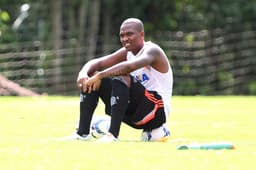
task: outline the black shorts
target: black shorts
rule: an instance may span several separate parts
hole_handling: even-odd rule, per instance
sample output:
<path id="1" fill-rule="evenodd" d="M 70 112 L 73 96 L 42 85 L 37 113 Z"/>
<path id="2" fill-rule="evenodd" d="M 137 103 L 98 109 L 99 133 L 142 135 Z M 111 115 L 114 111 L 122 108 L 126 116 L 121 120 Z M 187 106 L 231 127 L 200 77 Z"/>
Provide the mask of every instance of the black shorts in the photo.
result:
<path id="1" fill-rule="evenodd" d="M 162 98 L 158 93 L 154 91 L 150 91 L 146 90 L 144 86 L 138 81 L 133 77 L 131 75 L 131 82 L 129 94 L 130 94 L 128 103 L 128 107 L 124 117 L 123 122 L 134 128 L 139 129 L 149 130 L 160 127 L 162 124 L 166 122 L 166 118 L 164 110 L 164 104 Z M 100 88 L 101 93 L 105 94 L 101 95 L 101 98 L 105 104 L 105 112 L 110 115 L 111 105 L 110 107 L 111 89 L 112 89 L 111 84 L 112 79 L 110 78 L 106 78 L 102 80 L 101 89 Z"/>

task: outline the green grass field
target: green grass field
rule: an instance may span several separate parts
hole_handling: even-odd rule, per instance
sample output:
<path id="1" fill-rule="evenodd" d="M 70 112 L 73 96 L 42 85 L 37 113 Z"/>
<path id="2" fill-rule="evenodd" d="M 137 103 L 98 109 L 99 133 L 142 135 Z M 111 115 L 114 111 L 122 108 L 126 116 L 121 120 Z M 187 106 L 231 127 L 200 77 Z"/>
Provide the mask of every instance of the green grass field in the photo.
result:
<path id="1" fill-rule="evenodd" d="M 173 140 L 182 139 L 188 142 L 199 142 L 199 143 L 224 141 L 232 142 L 236 148 L 235 150 L 176 150 L 177 146 L 184 143 L 180 142 L 162 143 L 158 142 L 152 143 L 138 142 L 141 132 L 122 125 L 120 137 L 121 142 L 115 143 L 101 143 L 78 141 L 61 141 L 56 139 L 69 135 L 74 132 L 78 119 L 79 101 L 79 97 L 41 97 L 37 98 L 23 97 L 0 97 L 0 170 L 95 170 L 134 170 L 171 170 L 251 170 L 255 169 L 256 153 L 256 96 L 252 97 L 236 96 L 214 97 L 184 97 L 174 96 L 172 104 L 173 106 L 173 111 L 168 121 L 168 125 L 171 130 Z M 103 108 L 100 103 L 100 107 L 96 110 L 96 114 L 103 114 Z"/>

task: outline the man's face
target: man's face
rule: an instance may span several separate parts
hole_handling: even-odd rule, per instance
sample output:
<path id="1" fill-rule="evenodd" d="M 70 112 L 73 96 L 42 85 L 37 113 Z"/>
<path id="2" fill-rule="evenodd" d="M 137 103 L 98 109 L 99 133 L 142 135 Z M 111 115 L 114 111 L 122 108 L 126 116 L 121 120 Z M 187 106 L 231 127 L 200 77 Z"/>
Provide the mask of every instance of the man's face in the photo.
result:
<path id="1" fill-rule="evenodd" d="M 120 28 L 120 40 L 124 48 L 125 47 L 128 51 L 133 51 L 131 52 L 136 53 L 142 48 L 144 40 L 144 32 L 139 32 L 136 28 L 134 23 L 124 23 Z"/>

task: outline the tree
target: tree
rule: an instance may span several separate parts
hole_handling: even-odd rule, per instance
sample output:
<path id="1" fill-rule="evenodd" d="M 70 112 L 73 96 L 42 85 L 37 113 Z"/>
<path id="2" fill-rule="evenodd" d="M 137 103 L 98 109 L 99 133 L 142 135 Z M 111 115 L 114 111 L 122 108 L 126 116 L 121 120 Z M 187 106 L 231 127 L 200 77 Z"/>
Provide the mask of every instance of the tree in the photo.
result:
<path id="1" fill-rule="evenodd" d="M 30 90 L 20 86 L 20 85 L 14 82 L 9 80 L 0 74 L 0 96 L 3 95 L 11 95 L 28 96 L 38 96 L 40 95 Z"/>
<path id="2" fill-rule="evenodd" d="M 87 59 L 89 60 L 95 57 L 95 55 L 97 47 L 97 40 L 99 37 L 98 33 L 99 29 L 100 13 L 100 6 L 101 0 L 94 0 L 89 3 L 91 3 L 90 6 L 91 7 L 90 10 L 89 26 L 88 37 L 89 43 L 87 56 L 89 57 Z"/>
<path id="3" fill-rule="evenodd" d="M 55 62 L 55 82 L 57 86 L 56 88 L 58 89 L 61 84 L 62 74 L 61 66 L 62 62 L 62 57 L 59 53 L 58 51 L 62 48 L 62 38 L 63 34 L 62 11 L 63 11 L 62 4 L 62 0 L 53 0 L 55 1 L 50 1 L 51 3 L 50 8 L 51 6 L 52 20 L 52 28 L 53 46 L 54 51 L 55 49 L 55 53 L 56 59 L 54 60 Z"/>

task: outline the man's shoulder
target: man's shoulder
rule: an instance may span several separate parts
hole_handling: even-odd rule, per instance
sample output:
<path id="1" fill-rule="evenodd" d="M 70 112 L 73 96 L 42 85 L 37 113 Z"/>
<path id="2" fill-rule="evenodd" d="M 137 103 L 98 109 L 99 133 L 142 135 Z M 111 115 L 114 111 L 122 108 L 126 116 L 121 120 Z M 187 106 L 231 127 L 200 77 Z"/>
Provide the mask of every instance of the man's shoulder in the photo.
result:
<path id="1" fill-rule="evenodd" d="M 146 41 L 144 44 L 147 46 L 159 46 L 154 42 L 150 41 Z"/>
<path id="2" fill-rule="evenodd" d="M 150 41 L 146 41 L 148 42 L 145 42 L 146 47 L 156 49 L 161 49 L 161 48 L 157 43 Z"/>
<path id="3" fill-rule="evenodd" d="M 164 53 L 161 47 L 156 43 L 150 41 L 146 41 L 148 42 L 145 42 L 146 47 L 146 51 L 149 51 L 147 52 L 152 51 L 150 52 Z"/>

